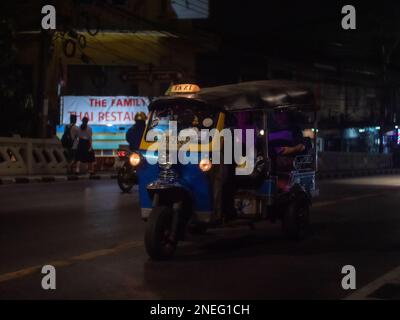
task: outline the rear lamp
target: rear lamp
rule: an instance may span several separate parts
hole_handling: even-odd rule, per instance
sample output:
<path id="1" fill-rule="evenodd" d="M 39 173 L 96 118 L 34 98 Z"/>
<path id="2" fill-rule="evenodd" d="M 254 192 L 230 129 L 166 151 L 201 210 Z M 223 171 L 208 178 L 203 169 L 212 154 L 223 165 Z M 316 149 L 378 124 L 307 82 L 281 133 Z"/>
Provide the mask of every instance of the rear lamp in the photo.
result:
<path id="1" fill-rule="evenodd" d="M 199 167 L 201 171 L 205 172 L 209 171 L 212 167 L 212 163 L 209 159 L 205 158 L 201 160 L 199 164 Z"/>
<path id="2" fill-rule="evenodd" d="M 140 154 L 133 152 L 130 156 L 129 160 L 131 165 L 134 167 L 136 167 L 140 164 L 141 160 L 141 158 Z"/>
<path id="3" fill-rule="evenodd" d="M 125 158 L 125 157 L 127 154 L 127 152 L 125 151 L 118 151 L 117 154 L 118 157 L 121 158 Z"/>

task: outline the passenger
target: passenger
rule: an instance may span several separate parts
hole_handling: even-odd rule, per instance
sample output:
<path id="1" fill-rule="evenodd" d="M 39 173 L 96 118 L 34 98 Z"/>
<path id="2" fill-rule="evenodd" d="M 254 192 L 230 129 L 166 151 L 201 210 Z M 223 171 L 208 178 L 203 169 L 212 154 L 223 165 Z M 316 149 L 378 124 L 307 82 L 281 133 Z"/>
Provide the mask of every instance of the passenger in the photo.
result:
<path id="1" fill-rule="evenodd" d="M 294 125 L 290 118 L 290 114 L 286 111 L 278 111 L 273 114 L 273 126 L 269 135 L 269 151 L 273 166 L 275 167 L 275 171 L 291 171 L 293 167 L 293 161 L 295 156 L 301 154 L 306 151 L 305 141 L 302 132 L 300 128 Z"/>
<path id="2" fill-rule="evenodd" d="M 89 118 L 85 117 L 82 119 L 82 123 L 79 129 L 79 138 L 77 147 L 76 160 L 77 160 L 76 167 L 76 173 L 79 174 L 80 170 L 80 162 L 87 163 L 88 165 L 88 171 L 90 174 L 94 174 L 95 154 L 92 145 L 92 129 L 88 125 Z"/>
<path id="3" fill-rule="evenodd" d="M 126 134 L 126 139 L 129 144 L 129 146 L 132 151 L 137 150 L 139 149 L 140 143 L 145 129 L 146 121 L 147 118 L 144 112 L 140 112 L 135 114 L 135 123 L 128 130 Z"/>

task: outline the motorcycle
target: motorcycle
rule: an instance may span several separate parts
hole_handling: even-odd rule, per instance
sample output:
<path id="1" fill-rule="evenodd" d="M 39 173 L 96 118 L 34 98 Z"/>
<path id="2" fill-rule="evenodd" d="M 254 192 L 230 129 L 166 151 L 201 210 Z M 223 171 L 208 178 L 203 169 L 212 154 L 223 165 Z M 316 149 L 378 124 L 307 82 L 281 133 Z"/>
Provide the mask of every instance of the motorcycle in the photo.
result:
<path id="1" fill-rule="evenodd" d="M 122 192 L 126 193 L 130 192 L 134 185 L 137 184 L 137 180 L 136 169 L 131 165 L 130 160 L 130 156 L 132 152 L 127 150 L 119 150 L 117 153 L 119 160 L 122 161 L 122 165 L 118 168 L 117 175 L 117 181 L 118 185 L 122 191 Z"/>

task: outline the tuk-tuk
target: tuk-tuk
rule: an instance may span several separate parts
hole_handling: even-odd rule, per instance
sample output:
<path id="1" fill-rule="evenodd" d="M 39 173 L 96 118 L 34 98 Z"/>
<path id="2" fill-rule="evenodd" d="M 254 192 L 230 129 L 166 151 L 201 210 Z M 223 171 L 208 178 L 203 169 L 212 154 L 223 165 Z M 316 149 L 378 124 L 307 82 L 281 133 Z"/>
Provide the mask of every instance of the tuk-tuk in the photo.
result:
<path id="1" fill-rule="evenodd" d="M 174 85 L 168 91 L 168 95 L 154 100 L 149 106 L 149 119 L 141 141 L 140 150 L 131 155 L 130 162 L 137 170 L 141 216 L 146 221 L 145 244 L 148 255 L 155 260 L 168 259 L 174 255 L 178 241 L 184 240 L 186 233 L 203 233 L 208 228 L 246 224 L 251 225 L 261 220 L 281 221 L 284 234 L 291 239 L 301 239 L 306 236 L 309 224 L 309 210 L 313 197 L 319 194 L 315 183 L 316 161 L 316 113 L 317 109 L 312 91 L 296 82 L 270 80 L 242 83 L 201 89 L 193 84 Z M 236 132 L 230 136 L 234 145 L 251 152 L 252 161 L 251 172 L 239 175 L 237 170 L 244 169 L 246 160 L 241 162 L 229 161 L 233 151 L 228 147 L 232 145 L 227 138 L 230 132 Z M 215 133 L 205 137 L 180 139 L 179 134 L 189 129 L 193 132 L 211 131 Z M 189 154 L 193 162 L 178 161 Z M 166 149 L 159 148 L 162 140 L 167 145 Z M 301 134 L 306 131 L 313 134 L 306 137 Z M 171 123 L 175 123 L 175 134 L 171 128 Z M 224 135 L 218 134 L 225 129 Z M 246 149 L 246 144 L 253 145 Z M 171 155 L 176 151 L 178 156 Z"/>

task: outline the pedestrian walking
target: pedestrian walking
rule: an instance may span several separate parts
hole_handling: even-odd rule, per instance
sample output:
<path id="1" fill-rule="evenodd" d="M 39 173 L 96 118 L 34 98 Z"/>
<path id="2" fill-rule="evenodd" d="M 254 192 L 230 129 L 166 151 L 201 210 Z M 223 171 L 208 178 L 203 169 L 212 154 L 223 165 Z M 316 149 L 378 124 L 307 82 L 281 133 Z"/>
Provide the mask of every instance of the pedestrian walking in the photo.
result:
<path id="1" fill-rule="evenodd" d="M 78 136 L 79 138 L 77 146 L 76 159 L 77 160 L 76 167 L 76 173 L 79 174 L 80 172 L 80 162 L 84 163 L 88 165 L 88 171 L 90 174 L 94 174 L 95 154 L 92 145 L 92 130 L 88 123 L 89 119 L 85 116 L 82 120 L 82 123 L 80 127 Z"/>
<path id="2" fill-rule="evenodd" d="M 79 128 L 76 126 L 77 116 L 72 114 L 70 117 L 70 124 L 65 126 L 64 132 L 62 137 L 61 142 L 66 151 L 66 156 L 68 164 L 67 169 L 68 173 L 73 173 L 73 168 L 76 163 L 76 153 L 78 142 Z"/>

